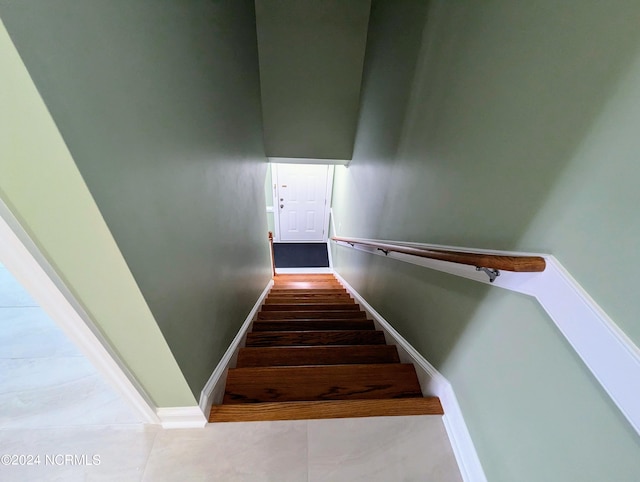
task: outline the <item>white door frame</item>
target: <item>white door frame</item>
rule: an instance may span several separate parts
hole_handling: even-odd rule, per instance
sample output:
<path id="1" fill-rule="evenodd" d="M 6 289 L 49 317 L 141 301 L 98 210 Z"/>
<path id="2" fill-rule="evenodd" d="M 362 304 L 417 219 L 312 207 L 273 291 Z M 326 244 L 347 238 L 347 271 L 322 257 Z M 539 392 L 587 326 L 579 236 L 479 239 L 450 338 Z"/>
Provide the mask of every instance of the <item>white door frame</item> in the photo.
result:
<path id="1" fill-rule="evenodd" d="M 142 423 L 160 424 L 155 405 L 146 392 L 106 341 L 89 316 L 81 306 L 14 216 L 4 202 L 0 198 L 0 261 L 90 362 L 104 378 L 123 398 Z"/>
<path id="2" fill-rule="evenodd" d="M 278 177 L 278 166 L 281 163 L 270 163 L 272 178 L 272 184 L 271 188 L 273 203 L 274 225 L 274 241 L 283 243 L 288 242 L 323 243 L 327 243 L 328 239 L 331 203 L 334 174 L 334 165 L 328 164 L 327 183 L 325 194 L 325 204 L 323 220 L 323 236 L 321 241 L 282 241 L 280 230 L 280 216 L 279 201 L 277 193 Z M 318 163 L 314 162 L 309 164 L 318 165 Z"/>

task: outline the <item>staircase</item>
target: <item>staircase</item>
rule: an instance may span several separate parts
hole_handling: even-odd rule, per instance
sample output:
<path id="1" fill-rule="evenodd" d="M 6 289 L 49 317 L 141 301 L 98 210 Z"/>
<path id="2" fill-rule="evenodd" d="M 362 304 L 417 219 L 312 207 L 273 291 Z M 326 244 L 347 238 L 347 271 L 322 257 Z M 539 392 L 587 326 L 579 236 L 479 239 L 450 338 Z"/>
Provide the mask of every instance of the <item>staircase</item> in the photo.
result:
<path id="1" fill-rule="evenodd" d="M 384 332 L 376 330 L 374 325 L 333 275 L 276 275 L 273 286 L 246 339 L 246 346 L 239 350 L 236 368 L 229 369 L 223 403 L 212 407 L 209 422 L 285 420 L 404 415 L 443 414 L 439 399 L 435 397 L 423 397 L 413 365 L 400 363 L 396 347 L 385 344 Z"/>

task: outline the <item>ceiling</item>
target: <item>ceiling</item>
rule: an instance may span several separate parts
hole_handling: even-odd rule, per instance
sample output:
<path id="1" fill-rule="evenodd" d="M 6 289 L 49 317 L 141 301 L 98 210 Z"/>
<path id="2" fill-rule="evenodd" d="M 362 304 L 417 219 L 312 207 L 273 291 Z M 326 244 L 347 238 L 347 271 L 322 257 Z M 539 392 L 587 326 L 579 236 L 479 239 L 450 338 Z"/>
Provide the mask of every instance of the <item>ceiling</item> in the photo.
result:
<path id="1" fill-rule="evenodd" d="M 268 157 L 327 159 L 351 160 L 358 118 L 361 84 L 371 0 L 255 0 L 265 150 Z"/>

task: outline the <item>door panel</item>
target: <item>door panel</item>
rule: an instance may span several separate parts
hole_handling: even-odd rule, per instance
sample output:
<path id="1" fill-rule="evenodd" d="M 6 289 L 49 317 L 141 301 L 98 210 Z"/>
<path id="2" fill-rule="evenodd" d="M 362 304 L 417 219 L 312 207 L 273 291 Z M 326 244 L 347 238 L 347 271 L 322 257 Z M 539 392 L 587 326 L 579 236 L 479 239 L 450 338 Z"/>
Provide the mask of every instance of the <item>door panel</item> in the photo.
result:
<path id="1" fill-rule="evenodd" d="M 277 189 L 280 229 L 280 241 L 315 241 L 322 242 L 324 238 L 323 226 L 325 217 L 327 185 L 329 168 L 325 165 L 311 165 L 277 164 Z"/>

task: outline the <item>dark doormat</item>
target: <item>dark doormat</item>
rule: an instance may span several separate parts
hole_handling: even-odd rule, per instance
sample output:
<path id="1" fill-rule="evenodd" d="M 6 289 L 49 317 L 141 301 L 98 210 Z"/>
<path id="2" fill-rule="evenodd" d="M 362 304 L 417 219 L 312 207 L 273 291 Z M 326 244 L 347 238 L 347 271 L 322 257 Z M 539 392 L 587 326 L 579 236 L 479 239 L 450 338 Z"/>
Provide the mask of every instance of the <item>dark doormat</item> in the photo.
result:
<path id="1" fill-rule="evenodd" d="M 278 268 L 297 268 L 320 267 L 329 267 L 327 248 L 326 243 L 274 243 L 274 250 L 275 266 Z"/>

